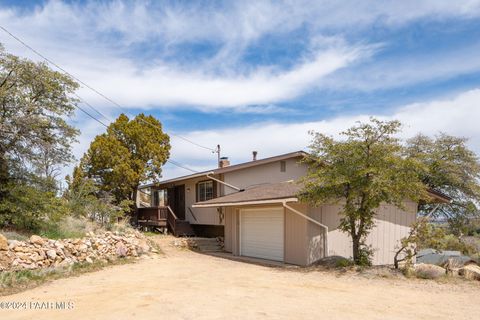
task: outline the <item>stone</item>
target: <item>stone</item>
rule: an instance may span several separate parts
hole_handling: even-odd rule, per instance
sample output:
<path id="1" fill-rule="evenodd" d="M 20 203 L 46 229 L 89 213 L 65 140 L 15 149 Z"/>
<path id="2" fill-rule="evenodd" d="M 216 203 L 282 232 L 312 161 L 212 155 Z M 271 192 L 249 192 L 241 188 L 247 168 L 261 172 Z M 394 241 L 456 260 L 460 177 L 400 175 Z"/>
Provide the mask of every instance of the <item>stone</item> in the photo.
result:
<path id="1" fill-rule="evenodd" d="M 52 250 L 48 250 L 46 253 L 47 257 L 52 260 L 54 260 L 57 256 L 57 254 L 55 250 L 51 249 Z"/>
<path id="2" fill-rule="evenodd" d="M 65 245 L 60 241 L 56 241 L 54 244 L 56 248 L 61 249 L 63 250 L 65 247 Z"/>
<path id="3" fill-rule="evenodd" d="M 127 254 L 127 249 L 125 245 L 123 243 L 119 242 L 118 242 L 116 246 L 116 255 L 119 257 L 125 257 Z"/>
<path id="4" fill-rule="evenodd" d="M 30 256 L 32 261 L 38 262 L 44 260 L 44 256 L 41 255 L 37 253 L 35 253 Z"/>
<path id="5" fill-rule="evenodd" d="M 43 245 L 45 242 L 45 240 L 39 236 L 37 235 L 32 235 L 29 240 L 32 244 Z"/>
<path id="6" fill-rule="evenodd" d="M 437 279 L 441 277 L 446 275 L 446 270 L 443 268 L 439 266 L 431 264 L 425 264 L 421 263 L 416 265 L 415 265 L 414 269 L 417 277 L 425 279 Z"/>
<path id="7" fill-rule="evenodd" d="M 12 249 L 16 252 L 25 252 L 26 250 L 26 248 L 22 246 L 17 246 Z"/>
<path id="8" fill-rule="evenodd" d="M 145 253 L 155 251 L 141 233 L 134 231 L 129 231 L 120 234 L 118 233 L 107 232 L 96 235 L 92 233 L 83 238 L 55 240 L 42 238 L 37 235 L 32 236 L 29 241 L 21 241 L 1 239 L 6 241 L 7 249 L 0 252 L 0 271 L 46 268 L 48 267 L 69 266 L 78 262 L 94 263 L 96 261 L 113 261 L 118 257 L 123 257 L 130 256 L 137 257 Z"/>
<path id="9" fill-rule="evenodd" d="M 6 237 L 2 234 L 0 234 L 0 251 L 7 251 L 9 248 L 8 242 Z"/>
<path id="10" fill-rule="evenodd" d="M 68 267 L 74 264 L 75 262 L 74 260 L 67 258 L 66 259 L 62 261 L 57 264 L 60 267 Z"/>
<path id="11" fill-rule="evenodd" d="M 1 271 L 8 270 L 10 269 L 14 260 L 14 254 L 10 252 L 6 251 L 8 252 L 2 252 L 0 255 L 0 269 Z"/>
<path id="12" fill-rule="evenodd" d="M 462 276 L 467 279 L 472 280 L 479 280 L 480 282 L 480 266 L 473 264 L 470 264 L 466 265 L 462 268 L 459 269 L 459 275 Z"/>

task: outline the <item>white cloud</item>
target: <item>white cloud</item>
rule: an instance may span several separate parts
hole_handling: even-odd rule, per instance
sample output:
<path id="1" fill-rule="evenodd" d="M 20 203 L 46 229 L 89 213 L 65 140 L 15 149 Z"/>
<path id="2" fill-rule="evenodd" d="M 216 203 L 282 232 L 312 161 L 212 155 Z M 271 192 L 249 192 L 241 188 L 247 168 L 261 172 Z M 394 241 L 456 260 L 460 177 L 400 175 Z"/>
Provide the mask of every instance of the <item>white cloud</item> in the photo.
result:
<path id="1" fill-rule="evenodd" d="M 258 151 L 261 158 L 299 150 L 305 150 L 310 141 L 309 130 L 335 135 L 353 125 L 358 121 L 367 121 L 371 113 L 345 117 L 340 116 L 324 120 L 299 123 L 253 123 L 248 126 L 228 128 L 229 129 L 196 131 L 183 134 L 188 138 L 205 145 L 212 145 L 221 144 L 223 156 L 229 156 L 233 164 L 251 160 L 251 151 Z M 480 89 L 465 92 L 451 99 L 412 104 L 399 108 L 389 115 L 373 115 L 380 119 L 389 120 L 398 119 L 404 124 L 402 138 L 409 138 L 420 132 L 432 136 L 441 132 L 469 138 L 469 146 L 480 155 L 480 127 L 477 122 L 480 117 Z M 172 158 L 189 166 L 197 166 L 202 169 L 213 168 L 216 164 L 216 156 L 204 150 L 194 147 L 183 141 L 172 137 Z M 163 174 L 167 177 L 189 173 L 188 171 L 176 168 L 173 171 L 167 168 Z"/>
<path id="2" fill-rule="evenodd" d="M 69 71 L 123 105 L 141 108 L 185 106 L 209 111 L 224 107 L 239 111 L 258 112 L 275 109 L 274 104 L 300 96 L 317 85 L 352 88 L 367 90 L 403 85 L 460 74 L 480 69 L 477 47 L 431 56 L 418 60 L 388 61 L 384 64 L 373 63 L 367 73 L 349 73 L 346 68 L 363 61 L 379 49 L 374 44 L 360 45 L 346 42 L 345 33 L 361 33 L 373 25 L 380 28 L 396 28 L 420 19 L 474 18 L 480 15 L 480 1 L 354 1 L 243 1 L 220 5 L 216 2 L 186 5 L 175 3 L 113 1 L 109 2 L 90 1 L 86 5 L 52 0 L 32 11 L 15 10 L 0 6 L 0 23 Z M 235 162 L 248 160 L 252 150 L 257 150 L 262 157 L 304 148 L 309 142 L 307 131 L 311 129 L 334 133 L 349 126 L 359 119 L 366 119 L 368 115 L 362 115 L 302 123 L 284 124 L 267 122 L 226 129 L 184 133 L 191 139 L 206 145 L 221 143 L 225 153 Z M 398 118 L 406 123 L 405 134 L 421 131 L 430 134 L 440 131 L 472 137 L 471 146 L 480 151 L 479 132 L 474 120 L 480 118 L 476 101 L 480 101 L 480 92 L 470 91 L 450 100 L 418 104 L 400 108 L 387 118 Z M 279 65 L 253 67 L 241 61 L 245 50 L 267 35 L 286 35 L 303 27 L 310 46 L 290 68 Z M 174 138 L 172 158 L 199 169 L 215 165 L 215 156 Z M 218 50 L 206 58 L 184 62 L 173 59 L 180 52 L 177 46 L 196 42 L 218 45 Z M 103 130 L 97 123 L 80 117 L 79 126 L 82 130 L 81 143 L 75 147 L 75 156 L 80 157 L 94 136 Z M 33 54 L 2 33 L 0 40 L 12 53 L 37 59 Z M 81 95 L 104 112 L 112 111 L 102 99 L 84 88 Z M 134 50 L 152 44 L 155 58 L 151 61 L 138 61 Z M 339 70 L 344 70 L 344 78 L 336 77 Z M 331 85 L 328 81 L 327 76 L 338 82 Z"/>
<path id="3" fill-rule="evenodd" d="M 292 1 L 250 1 L 221 4 L 194 4 L 162 3 L 141 1 L 133 3 L 121 1 L 100 2 L 90 1 L 85 5 L 52 0 L 32 11 L 0 8 L 0 22 L 20 37 L 77 76 L 122 104 L 138 108 L 162 107 L 167 108 L 177 105 L 208 110 L 224 107 L 253 111 L 251 105 L 270 104 L 295 98 L 316 85 L 323 84 L 322 79 L 375 53 L 375 45 L 362 46 L 346 43 L 342 35 L 349 32 L 358 32 L 373 23 L 392 28 L 418 19 L 443 19 L 451 17 L 471 18 L 480 13 L 480 1 L 455 2 L 451 1 L 411 1 L 361 2 L 355 1 L 339 3 L 335 1 L 306 2 Z M 307 31 L 311 47 L 289 70 L 282 66 L 252 67 L 240 61 L 246 49 L 264 36 L 274 34 L 288 37 L 288 33 L 303 26 Z M 457 59 L 449 57 L 436 64 L 403 65 L 405 72 L 385 72 L 393 69 L 383 66 L 374 67 L 367 81 L 347 72 L 349 85 L 354 87 L 400 85 L 417 77 L 423 80 L 442 74 L 453 74 L 478 68 L 480 62 L 471 55 Z M 168 59 L 182 52 L 175 45 L 194 42 L 218 43 L 218 50 L 208 57 L 182 64 Z M 139 61 L 132 52 L 136 44 L 145 44 L 157 43 L 155 61 Z M 13 40 L 2 36 L 8 50 L 20 55 L 39 59 Z M 105 102 L 85 88 L 81 93 L 89 102 L 102 106 Z M 424 66 L 437 66 L 433 72 L 419 72 Z M 337 36 L 331 36 L 332 30 L 336 31 Z"/>
<path id="4" fill-rule="evenodd" d="M 227 76 L 223 77 L 209 74 L 200 70 L 196 71 L 178 71 L 167 65 L 162 65 L 139 74 L 132 70 L 126 70 L 120 71 L 115 74 L 98 74 L 92 77 L 91 83 L 109 96 L 113 96 L 124 105 L 131 106 L 142 106 L 146 108 L 153 106 L 161 106 L 190 105 L 197 108 L 201 106 L 203 110 L 210 108 L 231 107 L 241 107 L 252 104 L 269 104 L 294 98 L 309 88 L 324 76 L 347 65 L 352 61 L 360 57 L 365 51 L 353 48 L 332 50 L 318 53 L 312 59 L 299 64 L 290 70 L 286 71 L 281 71 L 258 69 L 247 75 Z M 91 92 L 87 89 L 81 91 L 81 96 L 90 96 Z M 99 99 L 93 95 L 91 99 Z"/>

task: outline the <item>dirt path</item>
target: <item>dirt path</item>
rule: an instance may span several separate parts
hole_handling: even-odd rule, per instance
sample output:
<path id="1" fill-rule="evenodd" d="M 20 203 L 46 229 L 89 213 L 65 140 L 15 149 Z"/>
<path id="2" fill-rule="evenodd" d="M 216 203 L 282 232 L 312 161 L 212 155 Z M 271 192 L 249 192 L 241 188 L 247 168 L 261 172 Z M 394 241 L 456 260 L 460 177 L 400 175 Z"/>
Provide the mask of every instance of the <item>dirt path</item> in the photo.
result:
<path id="1" fill-rule="evenodd" d="M 480 312 L 480 283 L 444 284 L 422 281 L 404 281 L 388 279 L 367 279 L 360 277 L 343 276 L 339 277 L 327 272 L 303 272 L 272 268 L 232 261 L 169 247 L 164 238 L 161 242 L 166 256 L 143 260 L 135 264 L 122 265 L 74 278 L 62 279 L 26 292 L 0 298 L 0 302 L 59 302 L 64 301 L 74 303 L 72 310 L 0 310 L 0 319 L 224 319 L 269 318 L 276 319 L 317 319 L 321 318 L 338 319 L 477 319 Z"/>

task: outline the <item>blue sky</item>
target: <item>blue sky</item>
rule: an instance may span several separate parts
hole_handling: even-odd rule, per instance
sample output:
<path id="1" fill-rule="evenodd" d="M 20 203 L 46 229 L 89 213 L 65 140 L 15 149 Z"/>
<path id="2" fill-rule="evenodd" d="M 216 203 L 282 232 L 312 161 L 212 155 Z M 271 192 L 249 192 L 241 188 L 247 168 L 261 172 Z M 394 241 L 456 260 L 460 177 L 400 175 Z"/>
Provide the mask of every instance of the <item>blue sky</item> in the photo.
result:
<path id="1" fill-rule="evenodd" d="M 404 138 L 419 132 L 432 135 L 441 131 L 470 138 L 470 146 L 480 153 L 480 131 L 477 123 L 480 112 L 480 1 L 416 1 L 246 1 L 238 2 L 192 1 L 0 1 L 0 24 L 78 77 L 127 108 L 131 117 L 142 111 L 157 116 L 169 132 L 175 132 L 212 148 L 220 143 L 224 152 L 234 163 L 249 160 L 252 150 L 258 150 L 260 158 L 306 148 L 309 142 L 308 129 L 334 134 L 371 115 L 387 119 L 400 119 L 404 124 Z M 199 170 L 215 166 L 215 155 L 173 137 L 172 159 Z M 71 121 L 83 131 L 74 150 L 77 157 L 81 156 L 94 136 L 104 130 L 81 113 Z M 83 98 L 113 118 L 119 115 L 119 110 L 85 87 L 78 92 Z M 11 53 L 39 60 L 36 56 L 1 32 L 0 40 Z M 169 165 L 164 170 L 165 178 L 187 172 Z"/>

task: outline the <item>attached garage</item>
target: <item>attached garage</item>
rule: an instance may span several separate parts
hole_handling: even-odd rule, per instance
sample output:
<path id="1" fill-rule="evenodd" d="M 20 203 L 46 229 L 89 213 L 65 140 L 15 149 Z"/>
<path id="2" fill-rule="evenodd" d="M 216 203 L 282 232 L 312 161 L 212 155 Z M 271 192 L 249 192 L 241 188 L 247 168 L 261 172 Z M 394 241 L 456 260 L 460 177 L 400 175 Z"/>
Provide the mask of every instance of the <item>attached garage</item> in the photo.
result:
<path id="1" fill-rule="evenodd" d="M 240 210 L 239 238 L 240 246 L 240 255 L 245 256 L 265 259 L 279 261 L 284 261 L 284 211 L 283 207 L 269 207 L 265 208 L 246 208 Z"/>

